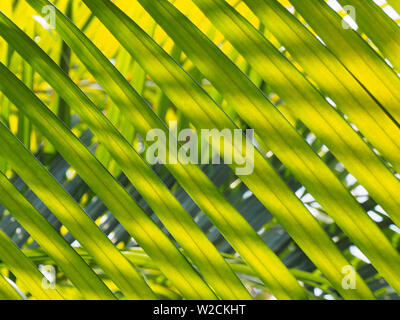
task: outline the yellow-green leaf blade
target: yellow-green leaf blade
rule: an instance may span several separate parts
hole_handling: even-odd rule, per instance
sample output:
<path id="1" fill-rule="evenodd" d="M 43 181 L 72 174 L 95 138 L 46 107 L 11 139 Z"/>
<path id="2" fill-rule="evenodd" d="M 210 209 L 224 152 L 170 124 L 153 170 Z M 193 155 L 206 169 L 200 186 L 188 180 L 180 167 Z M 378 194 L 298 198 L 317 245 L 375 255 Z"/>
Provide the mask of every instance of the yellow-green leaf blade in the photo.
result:
<path id="1" fill-rule="evenodd" d="M 0 193 L 2 197 L 1 203 L 10 211 L 13 216 L 55 261 L 61 268 L 69 278 L 74 285 L 82 292 L 83 296 L 89 299 L 113 299 L 113 295 L 110 291 L 94 272 L 56 231 L 52 227 L 47 221 L 22 195 L 2 173 L 0 173 Z"/>

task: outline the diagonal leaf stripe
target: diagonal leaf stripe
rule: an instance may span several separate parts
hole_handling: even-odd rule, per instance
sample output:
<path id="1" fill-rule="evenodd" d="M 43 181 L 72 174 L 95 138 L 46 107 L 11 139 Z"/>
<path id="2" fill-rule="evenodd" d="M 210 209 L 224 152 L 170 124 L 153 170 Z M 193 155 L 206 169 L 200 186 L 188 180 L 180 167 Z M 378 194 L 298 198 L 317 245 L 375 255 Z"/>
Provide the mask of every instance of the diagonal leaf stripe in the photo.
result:
<path id="1" fill-rule="evenodd" d="M 43 300 L 54 299 L 63 299 L 62 295 L 56 290 L 46 290 L 42 285 L 42 280 L 44 276 L 41 273 L 36 267 L 8 237 L 1 229 L 0 231 L 0 259 L 4 261 L 18 278 L 28 287 L 31 293 L 35 298 Z"/>
<path id="2" fill-rule="evenodd" d="M 344 1 L 341 0 L 342 5 L 351 5 L 356 9 L 357 15 L 357 24 L 379 48 L 397 70 L 400 70 L 400 35 L 399 28 L 393 20 L 388 16 L 385 13 L 380 7 L 371 0 L 367 1 L 354 0 Z"/>
<path id="3" fill-rule="evenodd" d="M 242 91 L 241 97 L 249 97 L 253 91 L 256 97 L 255 90 L 251 91 L 251 87 L 246 86 L 246 79 L 233 64 L 229 65 L 229 60 L 214 46 L 204 38 L 196 37 L 199 33 L 195 28 L 191 28 L 190 22 L 177 13 L 175 14 L 172 6 L 166 1 L 160 1 L 156 3 L 143 0 L 139 2 L 146 3 L 146 8 L 154 8 L 151 12 L 154 17 L 161 19 L 162 13 L 169 10 L 170 15 L 162 20 L 167 32 L 169 33 L 195 62 L 198 67 L 206 76 L 220 91 L 224 93 L 232 105 L 238 102 L 238 93 Z M 361 237 L 357 239 L 352 239 L 364 247 L 372 249 L 371 253 L 382 268 L 386 268 L 386 275 L 390 277 L 391 274 L 379 250 L 373 245 L 374 239 L 365 234 L 361 225 L 347 223 L 351 217 L 346 210 L 342 210 L 342 216 L 332 214 L 338 212 L 337 204 L 331 202 L 327 204 L 333 211 L 329 211 L 337 221 L 340 226 L 343 222 L 342 228 L 350 234 L 354 235 L 356 229 Z M 390 244 L 366 214 L 348 197 L 350 206 L 356 208 L 351 210 L 353 216 L 357 211 L 359 219 L 363 221 L 363 225 L 368 224 L 384 242 L 388 252 L 392 252 L 392 256 L 396 258 L 397 254 Z M 166 27 L 168 21 L 172 24 L 177 21 L 182 21 L 183 25 Z M 186 32 L 186 36 L 179 37 L 175 30 L 179 30 L 181 33 Z M 329 179 L 331 185 L 338 184 L 334 179 Z M 229 69 L 231 72 L 224 77 L 224 72 Z M 236 110 L 240 114 L 240 101 Z M 321 167 L 317 172 L 326 172 Z M 343 214 L 347 214 L 347 219 L 343 220 Z M 219 62 L 212 61 L 209 57 L 212 57 Z M 325 173 L 324 177 L 325 179 L 330 176 Z M 248 101 L 245 105 L 249 105 L 252 101 Z M 326 201 L 319 201 L 325 205 Z M 339 271 L 335 277 L 339 278 Z M 295 168 L 291 167 L 292 171 L 295 172 Z M 337 206 L 334 210 L 332 205 Z M 161 11 L 161 6 L 165 11 Z M 234 86 L 235 81 L 238 85 Z M 393 279 L 394 284 L 397 280 Z M 155 11 L 158 7 L 160 10 Z M 269 138 L 264 136 L 266 140 Z M 306 153 L 303 150 L 302 154 Z M 200 57 L 199 55 L 205 53 Z M 316 160 L 312 162 L 315 164 Z M 344 192 L 342 198 L 344 198 Z"/>
<path id="4" fill-rule="evenodd" d="M 22 300 L 22 298 L 21 296 L 5 278 L 1 275 L 0 276 L 0 299 L 5 300 Z"/>
<path id="5" fill-rule="evenodd" d="M 179 164 L 173 165 L 167 165 L 169 170 L 176 176 L 180 183 L 193 198 L 232 245 L 265 283 L 269 283 L 269 273 L 274 277 L 284 277 L 288 274 L 284 266 L 246 221 L 225 199 L 199 168 L 193 165 L 183 165 Z M 87 38 L 79 34 L 73 25 L 69 23 L 69 28 L 63 28 L 63 24 L 59 25 L 58 30 L 74 51 L 81 52 L 79 56 L 116 103 L 122 110 L 126 116 L 144 136 L 150 128 L 161 128 L 168 137 L 169 131 L 144 101 L 114 67 Z M 63 15 L 59 15 L 58 19 L 64 21 Z"/>
<path id="6" fill-rule="evenodd" d="M 292 3 L 299 12 L 319 35 L 329 48 L 341 61 L 346 67 L 382 105 L 400 125 L 400 110 L 398 107 L 400 103 L 400 80 L 395 73 L 386 63 L 354 30 L 350 29 L 346 30 L 342 28 L 341 19 L 323 0 L 312 1 L 308 0 L 293 0 Z"/>
<path id="7" fill-rule="evenodd" d="M 146 268 L 157 269 L 157 267 L 147 255 L 140 249 L 133 249 L 129 250 L 125 250 L 121 251 L 134 265 L 140 268 Z M 326 285 L 330 285 L 329 281 L 323 277 L 306 272 L 297 270 L 290 270 L 299 280 L 303 281 L 307 281 L 307 280 Z M 52 261 L 50 256 L 49 258 L 43 250 L 39 249 L 26 249 L 22 252 L 32 261 L 36 263 L 50 260 Z M 249 267 L 242 263 L 237 261 L 235 262 L 230 262 L 230 265 L 236 272 L 252 276 L 255 276 L 254 272 Z M 84 260 L 88 262 L 92 261 L 92 257 L 82 248 L 77 248 L 77 251 Z M 226 254 L 225 258 L 228 259 L 232 258 L 232 256 Z"/>
<path id="8" fill-rule="evenodd" d="M 92 270 L 69 245 L 53 228 L 47 221 L 23 196 L 4 175 L 0 172 L 0 192 L 5 195 L 2 199 L 3 203 L 13 215 L 41 246 L 49 254 L 81 292 L 87 299 L 112 299 L 113 296 L 111 292 Z"/>
<path id="9" fill-rule="evenodd" d="M 35 68 L 61 95 L 71 106 L 77 106 L 76 111 L 91 127 L 121 166 L 128 177 L 158 215 L 174 237 L 186 251 L 203 274 L 206 279 L 224 299 L 245 298 L 250 298 L 249 294 L 225 262 L 216 249 L 204 234 L 169 191 L 129 144 L 95 106 L 71 80 L 67 78 L 54 62 L 29 39 L 8 20 L 4 16 L 0 16 L 0 20 L 7 24 L 0 33 L 5 35 L 5 37 Z M 8 28 L 12 28 L 15 30 L 7 32 Z M 41 57 L 36 60 L 36 56 Z"/>
<path id="10" fill-rule="evenodd" d="M 283 7 L 275 1 L 259 1 L 245 0 L 246 4 L 255 12 L 263 23 L 279 40 L 307 73 L 315 81 L 324 93 L 334 100 L 340 110 L 344 112 L 370 142 L 389 160 L 396 170 L 400 171 L 400 140 L 395 138 L 400 135 L 400 128 L 385 113 L 378 104 L 343 65 L 332 54 L 329 50 Z"/>
<path id="11" fill-rule="evenodd" d="M 159 54 L 157 58 L 149 59 L 149 57 L 155 55 L 154 52 L 145 51 L 147 48 L 139 41 L 135 42 L 134 50 L 132 46 L 134 37 L 138 37 L 135 32 L 139 33 L 136 26 L 122 14 L 119 15 L 120 19 L 124 19 L 124 20 L 128 26 L 124 28 L 130 28 L 129 36 L 123 36 L 126 32 L 122 29 L 124 25 L 120 24 L 117 26 L 110 24 L 107 17 L 103 13 L 107 11 L 104 7 L 103 11 L 98 10 L 99 4 L 95 7 L 90 5 L 90 7 L 95 13 L 106 25 L 122 43 L 148 71 L 152 68 L 157 69 L 157 73 L 149 71 L 153 77 L 161 87 L 163 83 L 167 83 L 163 88 L 166 92 L 169 91 L 170 99 L 174 101 L 177 106 L 181 106 L 183 109 L 188 103 L 188 101 L 193 101 L 194 91 L 196 94 L 198 99 L 195 103 L 204 102 L 205 97 L 200 91 L 196 91 L 195 86 L 190 86 L 191 94 L 184 94 L 185 90 L 189 90 L 189 85 L 182 79 L 186 76 L 177 69 L 171 66 L 174 63 L 166 59 L 164 53 L 157 47 L 153 44 L 149 44 L 150 40 L 147 36 L 140 36 L 142 41 L 146 41 L 146 45 Z M 188 111 L 187 116 L 191 117 L 196 122 L 198 127 L 210 126 L 211 123 L 218 123 L 217 128 L 228 128 L 232 126 L 225 120 L 222 125 L 222 116 L 216 117 L 215 115 L 218 109 L 208 112 L 206 116 L 199 110 L 194 118 L 193 115 L 194 109 L 192 104 L 192 108 Z M 263 184 L 262 192 L 258 193 L 257 191 L 262 191 L 255 186 L 256 185 L 250 187 L 260 199 L 266 199 L 265 191 L 270 188 L 263 182 L 259 182 Z M 176 93 L 178 85 L 174 85 L 174 92 L 170 92 L 169 83 L 180 81 L 179 85 L 186 86 L 178 95 Z M 386 240 L 386 245 L 395 257 L 396 255 L 395 251 Z M 108 1 L 103 1 L 111 11 L 116 10 Z M 209 103 L 203 103 L 202 109 L 209 109 Z M 271 207 L 271 200 L 263 203 L 266 205 Z M 255 159 L 261 162 L 255 161 L 256 166 L 264 160 L 259 159 Z M 165 70 L 166 66 L 169 67 L 168 71 L 163 71 L 161 75 L 159 70 Z M 380 254 L 379 250 L 373 249 L 376 255 Z M 212 117 L 213 121 L 205 120 L 206 117 Z M 335 205 L 335 210 L 337 210 L 338 205 L 332 202 L 330 203 Z M 291 227 L 285 225 L 285 227 L 288 231 Z M 264 167 L 263 174 L 265 176 L 266 169 Z M 292 200 L 284 203 L 288 203 L 293 204 Z M 140 59 L 146 55 L 146 60 Z M 156 63 L 162 58 L 162 63 Z M 174 76 L 173 78 L 169 73 L 170 71 Z M 255 178 L 255 173 L 250 178 Z M 360 229 L 357 233 L 362 234 Z M 130 38 L 129 42 L 124 40 Z M 381 257 L 379 260 L 384 261 Z M 199 118 L 203 116 L 203 120 Z M 351 201 L 355 201 L 351 197 Z M 248 177 L 243 178 L 241 179 L 247 179 Z M 376 229 L 379 235 L 379 230 Z M 368 245 L 371 249 L 371 244 Z M 119 29 L 117 33 L 116 29 Z M 286 189 L 283 188 L 278 190 Z M 84 2 L 88 3 L 89 1 Z"/>
<path id="12" fill-rule="evenodd" d="M 212 126 L 217 123 L 215 127 L 219 129 L 226 128 L 233 129 L 234 127 L 231 121 L 224 116 L 220 117 L 212 117 L 212 121 L 209 120 L 210 113 L 205 114 L 203 110 L 197 107 L 196 109 L 191 108 L 190 111 L 192 117 L 194 110 L 196 114 L 195 117 L 197 121 L 197 127 L 200 128 L 208 127 Z M 188 98 L 191 96 L 192 92 L 189 95 L 186 91 L 188 88 L 188 84 L 185 82 L 182 83 L 187 87 L 183 90 L 177 90 L 177 86 L 174 86 L 175 91 L 174 97 L 170 100 L 175 100 L 178 98 L 177 91 L 179 91 L 179 97 L 186 101 L 192 101 L 192 98 Z M 153 77 L 161 77 L 165 79 L 172 77 L 170 74 L 163 72 L 161 75 L 159 71 L 164 69 L 164 67 L 160 65 L 161 69 L 157 70 L 157 75 L 152 74 Z M 263 184 L 266 188 L 262 188 L 262 193 L 265 194 L 265 190 L 268 189 L 262 179 L 259 172 L 257 182 L 259 186 Z M 273 198 L 277 195 L 275 194 L 270 196 L 274 199 L 270 201 L 276 203 L 276 198 Z M 203 96 L 204 92 L 200 91 L 201 92 L 200 96 L 202 96 L 199 100 L 203 100 L 205 96 Z M 144 64 L 140 58 L 136 57 L 142 65 Z M 171 81 L 169 79 L 168 83 L 172 83 L 176 80 Z M 182 99 L 178 105 L 182 106 Z M 292 195 L 289 190 L 288 194 L 292 197 Z M 261 156 L 258 153 L 259 161 Z M 316 222 L 311 218 L 312 223 Z M 100 14 L 96 11 L 96 14 L 99 15 Z M 101 19 L 105 18 L 101 15 Z M 115 33 L 121 34 L 119 31 Z M 181 73 L 178 77 L 182 77 Z M 149 56 L 146 52 L 146 56 L 150 57 Z M 99 7 L 97 3 L 96 8 Z M 95 10 L 92 6 L 91 8 L 93 10 Z M 135 50 L 137 52 L 137 46 Z M 266 199 L 265 195 L 263 199 Z M 287 208 L 283 209 L 287 211 Z M 290 279 L 288 276 L 286 279 Z M 271 287 L 270 283 L 268 287 Z M 261 188 L 258 189 L 261 191 Z M 154 61 L 151 62 L 154 63 Z M 198 87 L 193 87 L 196 88 Z M 218 110 L 220 109 L 215 109 Z M 222 115 L 224 114 L 219 114 Z"/>
<path id="13" fill-rule="evenodd" d="M 14 169 L 41 199 L 46 205 L 72 233 L 76 238 L 87 250 L 105 271 L 109 274 L 111 278 L 127 296 L 132 298 L 145 297 L 153 298 L 154 296 L 142 278 L 124 257 L 120 253 L 109 240 L 73 199 L 58 183 L 50 174 L 18 140 L 13 135 L 1 122 L 0 124 L 0 138 L 3 148 L 0 149 L 0 157 L 12 163 Z M 4 66 L 0 63 L 0 73 L 1 83 L 5 82 L 3 76 L 3 70 Z M 12 154 L 6 150 L 13 150 Z M 9 77 L 7 81 L 13 79 Z"/>
<path id="14" fill-rule="evenodd" d="M 170 279 L 176 281 L 176 285 L 189 296 L 214 298 L 213 293 L 174 245 L 113 177 L 79 141 L 37 97 L 30 91 L 11 73 L 1 64 L 0 69 L 0 78 L 9 80 L 0 84 L 0 89 L 18 106 L 23 109 L 26 114 L 54 144 L 59 151 L 65 158 L 77 171 L 88 184 L 99 196 L 114 214 L 117 218 L 146 250 L 153 259 L 163 261 L 163 271 L 167 273 Z M 132 286 L 133 285 L 125 282 L 124 285 Z M 191 276 L 185 278 L 185 273 Z M 181 270 L 176 268 L 181 266 Z M 192 281 L 185 280 L 190 278 Z"/>
<path id="15" fill-rule="evenodd" d="M 222 0 L 211 1 L 205 0 L 194 0 L 204 11 L 207 15 L 263 78 L 286 103 L 292 115 L 301 120 L 311 131 L 315 133 L 332 152 L 367 190 L 372 197 L 384 208 L 396 223 L 400 225 L 400 199 L 398 195 L 400 191 L 400 182 L 366 144 L 362 139 L 328 103 L 320 93 L 297 71 L 293 65 L 258 32 Z M 246 45 L 241 39 L 249 39 Z M 208 62 L 203 57 L 201 61 Z M 196 54 L 201 53 L 197 49 Z"/>
<path id="16" fill-rule="evenodd" d="M 161 25 L 165 27 L 166 31 L 171 34 L 175 41 L 184 48 L 189 57 L 193 57 L 200 69 L 208 79 L 215 81 L 215 85 L 218 86 L 217 82 L 221 81 L 220 75 L 225 71 L 219 69 L 215 64 L 213 68 L 208 67 L 214 63 L 206 57 L 218 56 L 219 50 L 214 47 L 215 51 L 210 51 L 201 56 L 202 51 L 197 48 L 188 48 L 194 43 L 200 44 L 203 48 L 207 48 L 207 46 L 204 42 L 205 38 L 201 36 L 197 37 L 197 32 L 193 26 L 188 26 L 188 20 L 174 10 L 173 7 L 168 5 L 166 1 L 159 1 L 156 3 L 145 0 L 139 0 L 148 11 Z M 332 269 L 330 270 L 320 266 L 320 270 L 331 276 L 332 283 L 338 283 L 337 287 L 345 297 L 348 293 L 342 290 L 341 284 L 339 285 L 342 275 L 339 266 L 334 273 Z M 212 19 L 214 18 L 213 14 L 218 14 L 214 22 L 219 27 L 221 25 L 228 26 L 226 19 L 217 13 L 218 9 L 216 6 L 218 1 L 208 2 L 208 5 L 212 6 L 211 13 L 206 12 L 206 16 Z M 191 36 L 184 36 L 180 37 L 172 31 L 174 30 L 193 30 L 192 34 L 193 40 L 187 41 Z M 207 1 L 199 1 L 198 3 L 201 8 L 205 8 L 207 5 Z M 234 67 L 225 65 L 220 62 L 219 65 L 224 66 L 224 70 L 232 69 Z M 210 70 L 217 70 L 215 74 L 211 74 Z M 365 293 L 367 297 L 369 293 L 367 289 Z M 316 258 L 312 255 L 309 255 L 310 258 Z M 318 264 L 318 259 L 315 259 L 316 263 Z M 282 80 L 278 82 L 282 85 Z M 230 29 L 228 33 L 233 32 Z M 193 56 L 198 54 L 198 57 Z M 306 248 L 303 249 L 307 252 Z"/>

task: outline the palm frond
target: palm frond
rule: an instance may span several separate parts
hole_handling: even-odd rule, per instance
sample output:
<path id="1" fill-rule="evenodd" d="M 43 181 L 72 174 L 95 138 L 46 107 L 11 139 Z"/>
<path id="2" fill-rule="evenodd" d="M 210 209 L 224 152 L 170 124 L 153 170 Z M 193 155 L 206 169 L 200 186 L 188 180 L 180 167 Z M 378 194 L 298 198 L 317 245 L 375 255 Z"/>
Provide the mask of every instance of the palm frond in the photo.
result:
<path id="1" fill-rule="evenodd" d="M 5 0 L 0 8 L 0 299 L 271 299 L 398 299 L 400 291 L 400 199 L 400 132 L 399 27 L 393 15 L 398 2 L 389 0 L 391 13 L 371 0 L 328 1 L 320 0 L 157 0 L 59 0 L 52 3 L 46 0 Z M 176 152 L 186 141 L 172 142 L 184 128 L 228 130 L 253 129 L 256 136 L 240 145 L 226 140 L 227 149 L 215 151 L 225 164 L 181 163 Z M 145 155 L 150 146 L 145 136 L 154 128 L 166 136 L 158 151 L 169 154 L 168 163 L 152 164 Z M 255 168 L 250 175 L 240 175 L 241 164 L 228 162 L 233 153 L 249 160 L 246 142 L 256 147 L 251 165 Z M 53 266 L 55 290 L 47 288 L 43 266 Z M 352 25 L 342 6 L 351 6 L 357 13 Z M 356 287 L 347 286 L 350 275 Z"/>

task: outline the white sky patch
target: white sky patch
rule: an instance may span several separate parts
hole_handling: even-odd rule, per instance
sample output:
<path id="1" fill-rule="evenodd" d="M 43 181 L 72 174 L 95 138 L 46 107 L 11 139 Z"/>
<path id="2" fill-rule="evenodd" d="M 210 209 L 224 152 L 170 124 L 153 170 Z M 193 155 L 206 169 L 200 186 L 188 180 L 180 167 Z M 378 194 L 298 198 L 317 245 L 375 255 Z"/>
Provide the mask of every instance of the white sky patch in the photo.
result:
<path id="1" fill-rule="evenodd" d="M 249 189 L 248 191 L 247 191 L 243 194 L 242 198 L 245 200 L 251 197 L 253 194 Z"/>
<path id="2" fill-rule="evenodd" d="M 73 168 L 69 168 L 66 172 L 66 174 L 65 174 L 67 179 L 70 180 L 71 180 L 76 176 L 76 172 Z"/>
<path id="3" fill-rule="evenodd" d="M 357 196 L 357 201 L 362 204 L 362 203 L 366 202 L 369 198 L 368 196 Z"/>
<path id="4" fill-rule="evenodd" d="M 325 97 L 326 100 L 331 106 L 336 107 L 337 106 L 335 102 L 330 98 L 329 97 Z"/>
<path id="5" fill-rule="evenodd" d="M 108 237 L 112 242 L 114 240 L 115 236 L 115 232 L 114 231 L 112 232 L 109 234 L 108 233 Z"/>
<path id="6" fill-rule="evenodd" d="M 346 181 L 348 185 L 352 185 L 358 181 L 356 179 L 353 175 L 349 174 L 346 177 Z"/>
<path id="7" fill-rule="evenodd" d="M 43 17 L 36 15 L 34 15 L 33 18 L 36 21 L 45 29 L 47 30 L 51 30 L 51 26 L 48 23 Z"/>
<path id="8" fill-rule="evenodd" d="M 334 220 L 332 218 L 325 214 L 319 211 L 316 207 L 321 208 L 320 204 L 314 203 L 313 206 L 307 205 L 309 204 L 305 204 L 306 207 L 309 211 L 317 220 L 321 221 L 326 224 L 330 224 L 334 223 Z"/>
<path id="9" fill-rule="evenodd" d="M 267 158 L 270 158 L 274 155 L 272 151 L 268 151 L 266 155 Z"/>
<path id="10" fill-rule="evenodd" d="M 359 28 L 357 24 L 352 18 L 350 15 L 347 15 L 343 17 L 343 20 L 349 25 L 351 29 L 356 30 Z"/>
<path id="11" fill-rule="evenodd" d="M 325 42 L 317 35 L 316 34 L 316 38 L 325 46 L 326 46 Z"/>
<path id="12" fill-rule="evenodd" d="M 315 201 L 314 197 L 309 193 L 308 193 L 304 195 L 301 200 L 304 202 L 310 203 Z"/>
<path id="13" fill-rule="evenodd" d="M 370 211 L 367 212 L 371 219 L 378 223 L 383 221 L 383 218 L 378 214 L 370 210 Z"/>
<path id="14" fill-rule="evenodd" d="M 314 288 L 314 292 L 315 296 L 319 296 L 324 292 L 319 288 Z"/>
<path id="15" fill-rule="evenodd" d="M 295 12 L 295 10 L 294 6 L 290 6 L 285 8 L 292 14 L 296 13 Z"/>
<path id="16" fill-rule="evenodd" d="M 398 12 L 397 14 L 397 10 L 396 12 L 392 7 L 388 5 L 383 8 L 383 10 L 388 16 L 394 20 L 396 20 L 400 19 L 400 16 Z"/>
<path id="17" fill-rule="evenodd" d="M 375 207 L 375 211 L 376 211 L 386 216 L 389 216 L 386 212 L 380 205 L 376 205 Z"/>
<path id="18" fill-rule="evenodd" d="M 266 230 L 265 228 L 261 228 L 257 233 L 258 235 L 262 235 Z"/>
<path id="19" fill-rule="evenodd" d="M 73 247 L 81 247 L 80 243 L 76 240 L 72 242 L 71 245 Z"/>
<path id="20" fill-rule="evenodd" d="M 373 0 L 373 2 L 377 5 L 381 7 L 385 5 L 386 5 L 382 10 L 391 18 L 394 20 L 396 20 L 400 19 L 400 14 L 394 9 L 389 5 L 388 5 L 386 0 Z"/>
<path id="21" fill-rule="evenodd" d="M 387 64 L 392 68 L 393 68 L 393 66 L 389 60 L 385 58 L 386 59 L 384 59 Z"/>
<path id="22" fill-rule="evenodd" d="M 138 153 L 143 153 L 145 150 L 145 146 L 140 140 L 137 144 L 137 149 Z"/>
<path id="23" fill-rule="evenodd" d="M 342 8 L 340 4 L 335 0 L 330 0 L 326 1 L 326 2 L 331 8 L 337 12 L 341 10 Z"/>
<path id="24" fill-rule="evenodd" d="M 357 126 L 352 123 L 350 123 L 350 125 L 354 130 L 358 132 L 359 131 L 357 127 Z"/>
<path id="25" fill-rule="evenodd" d="M 354 256 L 367 263 L 370 264 L 370 262 L 368 258 L 363 254 L 359 248 L 353 245 L 349 248 L 351 254 Z"/>
<path id="26" fill-rule="evenodd" d="M 359 185 L 350 192 L 355 196 L 368 196 L 368 192 L 363 186 Z"/>
<path id="27" fill-rule="evenodd" d="M 298 198 L 302 197 L 305 191 L 306 190 L 304 186 L 302 186 L 302 187 L 298 189 L 295 193 Z"/>
<path id="28" fill-rule="evenodd" d="M 400 234 L 400 228 L 393 224 L 389 226 L 390 229 L 399 234 Z"/>
<path id="29" fill-rule="evenodd" d="M 335 166 L 335 170 L 341 172 L 343 172 L 345 169 L 344 165 L 342 163 L 338 162 Z"/>
<path id="30" fill-rule="evenodd" d="M 308 144 L 312 145 L 315 141 L 316 140 L 316 136 L 312 134 L 309 134 L 306 139 L 306 140 L 308 143 Z"/>
<path id="31" fill-rule="evenodd" d="M 322 145 L 320 152 L 318 153 L 321 157 L 322 156 L 329 152 L 329 148 L 325 145 Z"/>
<path id="32" fill-rule="evenodd" d="M 235 181 L 230 184 L 230 188 L 233 189 L 237 187 L 240 183 L 241 181 L 240 179 L 236 179 Z"/>
<path id="33" fill-rule="evenodd" d="M 107 215 L 104 215 L 100 218 L 99 223 L 100 224 L 102 224 L 106 222 L 107 220 Z"/>
<path id="34" fill-rule="evenodd" d="M 329 148 L 325 145 L 322 145 L 321 150 L 326 153 L 329 152 Z"/>

